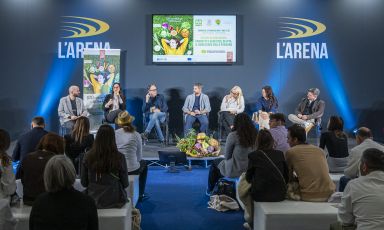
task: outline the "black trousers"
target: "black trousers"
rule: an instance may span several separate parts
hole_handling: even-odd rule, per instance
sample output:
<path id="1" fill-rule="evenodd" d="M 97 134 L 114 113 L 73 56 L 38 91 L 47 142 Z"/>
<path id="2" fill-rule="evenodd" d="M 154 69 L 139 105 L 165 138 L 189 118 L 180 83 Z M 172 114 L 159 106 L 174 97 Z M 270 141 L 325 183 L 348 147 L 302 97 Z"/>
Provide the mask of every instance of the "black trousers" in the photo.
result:
<path id="1" fill-rule="evenodd" d="M 144 195 L 146 183 L 148 171 L 148 168 L 145 160 L 141 160 L 140 163 L 140 168 L 134 171 L 128 172 L 128 175 L 139 175 L 139 197 L 141 197 Z"/>
<path id="2" fill-rule="evenodd" d="M 207 190 L 210 192 L 214 189 L 215 185 L 219 180 L 219 179 L 224 177 L 220 172 L 220 171 L 218 167 L 219 163 L 224 160 L 223 158 L 219 158 L 212 161 L 212 163 L 210 167 L 208 178 L 208 186 Z"/>
<path id="3" fill-rule="evenodd" d="M 229 127 L 233 125 L 235 116 L 237 115 L 231 113 L 227 111 L 222 111 L 221 113 L 220 111 L 221 123 L 225 131 L 226 135 L 227 135 L 233 130 Z"/>

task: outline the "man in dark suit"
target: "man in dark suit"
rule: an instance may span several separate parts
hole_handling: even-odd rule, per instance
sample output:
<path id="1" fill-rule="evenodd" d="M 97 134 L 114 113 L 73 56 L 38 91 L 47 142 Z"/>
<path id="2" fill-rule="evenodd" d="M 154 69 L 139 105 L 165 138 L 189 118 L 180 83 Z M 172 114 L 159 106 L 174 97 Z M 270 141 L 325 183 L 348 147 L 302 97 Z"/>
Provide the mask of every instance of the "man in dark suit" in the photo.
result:
<path id="1" fill-rule="evenodd" d="M 44 128 L 45 128 L 45 122 L 43 117 L 37 116 L 32 119 L 31 126 L 32 129 L 26 133 L 20 136 L 14 149 L 12 157 L 13 161 L 22 161 L 23 159 L 28 153 L 33 152 L 36 150 L 37 145 L 42 137 L 48 133 Z"/>

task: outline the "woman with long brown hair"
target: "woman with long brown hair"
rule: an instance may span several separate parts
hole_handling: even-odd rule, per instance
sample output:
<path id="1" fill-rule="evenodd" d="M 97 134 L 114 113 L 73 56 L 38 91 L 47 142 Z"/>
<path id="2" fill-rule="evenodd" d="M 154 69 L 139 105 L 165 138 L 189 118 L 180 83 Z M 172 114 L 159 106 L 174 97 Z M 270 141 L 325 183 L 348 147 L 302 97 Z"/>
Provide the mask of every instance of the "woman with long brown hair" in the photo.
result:
<path id="1" fill-rule="evenodd" d="M 87 194 L 94 198 L 98 208 L 115 208 L 124 206 L 127 200 L 127 195 L 124 189 L 128 187 L 128 179 L 127 166 L 124 155 L 118 151 L 116 144 L 114 129 L 109 125 L 101 125 L 96 135 L 95 141 L 91 150 L 85 154 L 83 161 L 83 165 L 81 169 L 81 184 L 85 187 L 87 187 Z"/>
<path id="2" fill-rule="evenodd" d="M 256 145 L 254 144 L 256 143 L 257 131 L 252 122 L 249 116 L 245 113 L 241 113 L 235 116 L 233 131 L 228 135 L 226 141 L 224 158 L 217 159 L 213 161 L 209 171 L 208 180 L 208 187 L 206 193 L 207 195 L 211 194 L 212 190 L 219 179 L 223 177 L 229 177 L 233 178 L 238 177 L 247 170 L 248 164 L 248 154 L 254 150 Z"/>
<path id="3" fill-rule="evenodd" d="M 121 89 L 121 87 L 120 83 L 116 82 L 115 82 L 112 87 L 112 92 L 105 97 L 102 107 L 104 111 L 104 116 L 106 121 L 110 123 L 114 123 L 116 118 L 118 114 L 126 109 L 126 99 Z"/>
<path id="4" fill-rule="evenodd" d="M 65 154 L 70 158 L 74 165 L 77 174 L 79 174 L 79 165 L 80 159 L 82 154 L 91 149 L 94 141 L 94 136 L 90 132 L 90 126 L 89 119 L 85 117 L 80 117 L 77 119 L 71 134 L 64 135 L 65 143 Z"/>
<path id="5" fill-rule="evenodd" d="M 276 113 L 278 109 L 278 101 L 274 94 L 272 89 L 271 86 L 264 86 L 262 89 L 262 95 L 258 100 L 256 103 L 256 111 L 258 115 L 258 119 L 259 128 L 261 129 L 265 128 L 269 129 L 269 123 L 268 125 L 269 119 L 269 114 L 274 113 Z"/>
<path id="6" fill-rule="evenodd" d="M 338 116 L 330 116 L 328 123 L 328 131 L 321 134 L 320 141 L 320 148 L 327 149 L 327 161 L 330 172 L 343 172 L 346 167 L 347 167 L 348 161 L 347 157 L 349 156 L 348 149 L 348 139 L 347 135 L 343 132 L 344 123 L 342 118 Z"/>

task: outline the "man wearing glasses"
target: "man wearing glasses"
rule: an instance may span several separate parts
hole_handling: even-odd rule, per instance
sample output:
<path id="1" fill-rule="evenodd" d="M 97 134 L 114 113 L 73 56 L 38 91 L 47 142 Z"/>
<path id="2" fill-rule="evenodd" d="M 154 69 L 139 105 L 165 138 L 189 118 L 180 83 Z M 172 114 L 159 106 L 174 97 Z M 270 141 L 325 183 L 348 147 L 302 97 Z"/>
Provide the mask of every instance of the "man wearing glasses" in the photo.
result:
<path id="1" fill-rule="evenodd" d="M 147 87 L 148 93 L 146 94 L 145 101 L 142 108 L 143 112 L 145 115 L 144 119 L 149 118 L 148 124 L 145 130 L 141 135 L 144 140 L 147 140 L 150 132 L 155 127 L 159 141 L 159 142 L 164 143 L 164 136 L 162 132 L 160 127 L 161 123 L 165 122 L 166 116 L 168 109 L 165 99 L 163 95 L 157 93 L 157 86 L 152 83 Z"/>

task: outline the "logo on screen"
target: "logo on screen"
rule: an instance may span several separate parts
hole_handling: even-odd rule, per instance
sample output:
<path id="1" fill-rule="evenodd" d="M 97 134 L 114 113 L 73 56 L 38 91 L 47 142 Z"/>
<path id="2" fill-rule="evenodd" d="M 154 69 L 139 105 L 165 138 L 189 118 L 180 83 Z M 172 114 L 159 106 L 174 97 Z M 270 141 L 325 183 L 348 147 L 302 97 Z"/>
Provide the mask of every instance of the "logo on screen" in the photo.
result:
<path id="1" fill-rule="evenodd" d="M 280 18 L 284 20 L 279 22 L 281 24 L 280 27 L 280 31 L 281 31 L 288 34 L 288 36 L 281 37 L 281 39 L 292 39 L 308 37 L 314 36 L 318 35 L 322 33 L 326 30 L 326 26 L 323 23 L 308 19 L 300 18 L 286 17 L 282 17 Z"/>
<path id="2" fill-rule="evenodd" d="M 60 29 L 62 33 L 62 37 L 61 38 L 65 41 L 58 41 L 58 58 L 64 59 L 83 58 L 83 50 L 88 48 L 103 49 L 110 49 L 110 43 L 101 41 L 88 40 L 89 37 L 93 37 L 107 32 L 110 28 L 109 24 L 105 22 L 98 19 L 91 18 L 78 16 L 62 16 L 63 20 L 62 19 Z M 83 38 L 87 40 L 78 41 L 79 38 Z"/>
<path id="3" fill-rule="evenodd" d="M 84 17 L 74 16 L 62 16 L 63 20 L 62 21 L 61 30 L 62 30 L 64 34 L 61 38 L 79 38 L 84 37 L 95 36 L 104 33 L 109 30 L 110 26 L 105 22 L 97 19 Z"/>
<path id="4" fill-rule="evenodd" d="M 326 31 L 326 26 L 322 23 L 314 20 L 302 18 L 290 17 L 280 17 L 279 25 L 279 29 L 283 35 L 279 38 L 284 40 L 293 39 L 297 41 L 293 42 L 276 42 L 276 59 L 328 59 L 327 42 L 311 42 L 311 37 L 318 35 Z M 303 40 L 302 42 L 298 42 L 299 39 Z"/>

